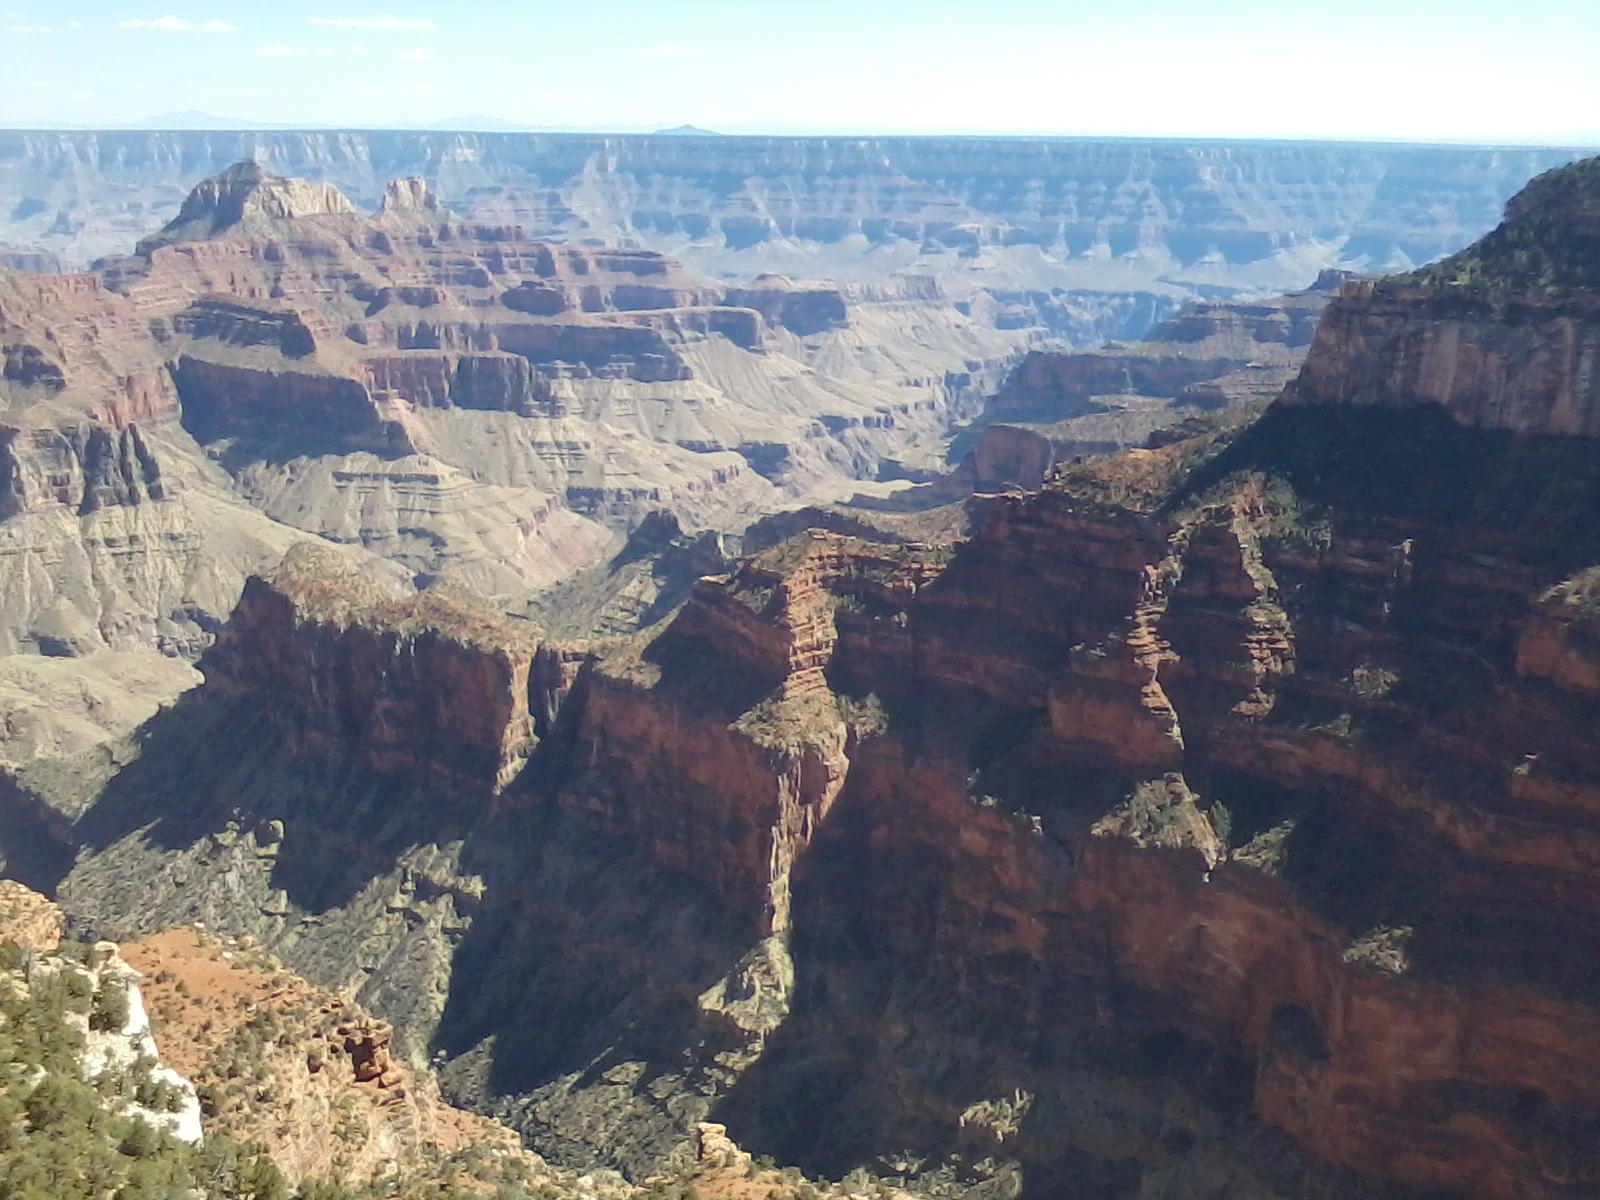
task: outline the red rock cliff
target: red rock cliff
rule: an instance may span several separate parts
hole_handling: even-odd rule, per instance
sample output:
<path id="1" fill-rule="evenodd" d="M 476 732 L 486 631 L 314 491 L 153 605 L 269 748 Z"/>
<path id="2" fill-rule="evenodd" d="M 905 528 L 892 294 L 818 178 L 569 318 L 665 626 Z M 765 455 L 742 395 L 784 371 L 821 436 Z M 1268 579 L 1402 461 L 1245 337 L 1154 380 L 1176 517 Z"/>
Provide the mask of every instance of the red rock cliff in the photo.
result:
<path id="1" fill-rule="evenodd" d="M 543 648 L 537 636 L 438 588 L 408 599 L 392 600 L 351 571 L 335 551 L 305 544 L 296 547 L 274 573 L 249 579 L 230 624 L 201 663 L 209 687 L 270 700 L 271 710 L 309 751 L 354 747 L 378 770 L 439 770 L 500 789 L 520 771 L 536 742 L 536 723 L 545 721 L 571 683 L 571 657 Z"/>

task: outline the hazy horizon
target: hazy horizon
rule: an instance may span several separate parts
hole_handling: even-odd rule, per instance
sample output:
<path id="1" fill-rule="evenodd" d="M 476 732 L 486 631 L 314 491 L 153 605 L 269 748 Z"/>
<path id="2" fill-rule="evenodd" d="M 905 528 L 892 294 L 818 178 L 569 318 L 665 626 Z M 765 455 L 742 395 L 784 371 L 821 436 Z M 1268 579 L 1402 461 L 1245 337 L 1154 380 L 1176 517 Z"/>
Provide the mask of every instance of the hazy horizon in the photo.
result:
<path id="1" fill-rule="evenodd" d="M 1203 11 L 1171 0 L 1131 0 L 1116 5 L 1019 0 L 1000 11 L 977 3 L 821 0 L 793 10 L 709 0 L 606 0 L 582 8 L 486 0 L 460 5 L 445 20 L 419 4 L 244 0 L 219 11 L 165 0 L 0 0 L 0 51 L 17 67 L 0 80 L 0 126 L 15 128 L 137 128 L 203 113 L 202 127 L 365 128 L 516 126 L 565 132 L 632 133 L 689 125 L 731 135 L 938 135 L 1338 141 L 1583 146 L 1600 142 L 1600 78 L 1589 68 L 1600 49 L 1600 13 L 1579 0 L 1524 0 L 1515 10 L 1494 0 L 1350 0 L 1332 21 L 1326 11 L 1296 11 L 1258 0 L 1218 0 Z"/>

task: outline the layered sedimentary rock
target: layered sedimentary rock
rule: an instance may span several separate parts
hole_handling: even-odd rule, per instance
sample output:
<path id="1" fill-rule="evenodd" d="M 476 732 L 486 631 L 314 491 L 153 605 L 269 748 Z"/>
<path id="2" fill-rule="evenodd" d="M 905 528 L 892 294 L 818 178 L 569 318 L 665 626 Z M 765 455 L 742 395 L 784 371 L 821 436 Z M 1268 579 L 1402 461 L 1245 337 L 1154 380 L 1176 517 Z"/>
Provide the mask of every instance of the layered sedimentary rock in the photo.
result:
<path id="1" fill-rule="evenodd" d="M 1307 353 L 1321 313 L 1345 281 L 1343 273 L 1326 270 L 1308 290 L 1261 302 L 1230 301 L 1195 304 L 1156 326 L 1142 342 L 1110 343 L 1089 351 L 1032 350 L 1007 378 L 960 440 L 972 448 L 961 473 L 970 484 L 1038 486 L 1055 462 L 1143 443 L 1153 432 L 1216 409 L 1266 404 L 1294 377 Z"/>
<path id="2" fill-rule="evenodd" d="M 139 307 L 92 276 L 47 277 L 0 275 L 0 327 L 6 363 L 0 389 L 0 647 L 5 654 L 27 649 L 63 656 L 144 646 L 192 656 L 231 608 L 246 574 L 278 559 L 296 535 L 230 498 L 227 477 L 203 457 L 181 427 L 180 395 Z"/>
<path id="3" fill-rule="evenodd" d="M 1341 145 L 1148 143 L 1075 139 L 669 137 L 417 132 L 83 132 L 8 132 L 0 149 L 0 210 L 11 214 L 6 240 L 38 242 L 80 263 L 127 246 L 171 218 L 197 175 L 218 174 L 238 160 L 254 159 L 280 174 L 331 182 L 365 208 L 377 208 L 393 178 L 418 176 L 448 204 L 546 236 L 630 239 L 682 256 L 704 271 L 875 281 L 890 257 L 897 267 L 941 276 L 962 298 L 992 289 L 1011 313 L 1031 323 L 1082 330 L 1079 314 L 1106 294 L 1136 295 L 1147 309 L 1170 297 L 1194 299 L 1198 287 L 1281 291 L 1305 285 L 1322 266 L 1402 270 L 1456 250 L 1495 224 L 1499 205 L 1536 172 L 1576 157 L 1573 151 Z M 1110 307 L 1081 341 L 1117 335 Z"/>
<path id="4" fill-rule="evenodd" d="M 1353 284 L 1328 312 L 1297 386 L 1256 421 L 1059 467 L 1041 489 L 976 504 L 980 524 L 801 532 L 699 582 L 672 620 L 615 640 L 568 645 L 440 594 L 398 602 L 305 558 L 253 583 L 195 690 L 109 754 L 93 795 L 50 827 L 72 859 L 53 865 L 68 906 L 123 934 L 191 919 L 259 937 L 326 984 L 352 988 L 394 1026 L 397 1057 L 443 1056 L 450 1091 L 504 1114 L 541 1150 L 574 1165 L 610 1162 L 640 1179 L 694 1156 L 700 1123 L 722 1123 L 742 1147 L 839 1177 L 857 1166 L 932 1194 L 1386 1197 L 1420 1191 L 1490 1200 L 1576 1200 L 1600 1189 L 1600 1008 L 1596 710 L 1600 468 L 1593 438 L 1548 422 L 1506 427 L 1441 383 L 1368 404 L 1322 391 L 1330 335 L 1370 294 Z M 1590 335 L 1581 293 L 1502 276 L 1500 324 L 1555 361 Z M 1478 255 L 1547 234 L 1565 263 L 1582 256 L 1587 206 L 1523 201 Z M 1373 326 L 1370 348 L 1447 319 L 1428 292 Z M 1541 182 L 1531 195 L 1593 197 L 1582 172 Z M 1518 326 L 1519 314 L 1559 300 L 1566 324 Z M 1472 283 L 1397 283 L 1479 303 Z M 638 548 L 683 536 L 662 517 Z M 1549 384 L 1581 412 L 1581 386 Z"/>
<path id="5" fill-rule="evenodd" d="M 887 453 L 936 437 L 958 395 L 1006 362 L 1011 342 L 979 331 L 947 349 L 915 343 L 938 367 L 915 378 L 894 375 L 892 329 L 877 373 L 832 371 L 828 348 L 851 331 L 839 291 L 772 280 L 729 291 L 697 280 L 657 252 L 534 242 L 521 227 L 455 219 L 417 179 L 396 186 L 372 220 L 357 218 L 313 188 L 245 164 L 206 184 L 163 235 L 143 242 L 138 256 L 105 264 L 105 279 L 152 320 L 175 360 L 187 428 L 205 443 L 230 442 L 227 462 L 334 453 L 422 454 L 465 470 L 485 485 L 539 488 L 588 516 L 626 527 L 651 507 L 670 505 L 698 523 L 750 508 L 839 475 L 869 474 Z M 964 321 L 936 292 L 920 303 Z M 470 415 L 488 411 L 521 419 L 490 424 Z M 506 441 L 485 463 L 480 442 Z M 581 422 L 581 435 L 551 422 Z"/>
<path id="6" fill-rule="evenodd" d="M 262 936 L 324 977 L 351 982 L 397 1022 L 397 1044 L 443 1048 L 451 1089 L 504 1111 L 535 1144 L 571 1162 L 612 1161 L 641 1176 L 688 1153 L 699 1122 L 720 1120 L 741 1145 L 832 1174 L 862 1165 L 933 1190 L 1377 1197 L 1401 1187 L 1494 1200 L 1572 1200 L 1600 1188 L 1600 1008 L 1593 949 L 1600 925 L 1595 760 L 1596 454 L 1587 435 L 1484 426 L 1449 393 L 1389 403 L 1304 402 L 1318 369 L 1308 363 L 1299 387 L 1253 424 L 1065 466 L 1038 493 L 988 500 L 984 525 L 962 543 L 807 531 L 699 584 L 670 624 L 621 644 L 559 651 L 531 632 L 464 636 L 443 601 L 389 602 L 289 575 L 253 584 L 186 711 L 161 720 L 68 836 L 86 846 L 62 890 L 72 903 L 122 927 L 196 915 Z M 264 730 L 242 763 L 208 761 L 204 744 L 245 725 Z M 116 890 L 134 873 L 151 880 L 135 905 Z M 1420 328 L 1428 299 L 1392 323 Z M 257 821 L 255 839 L 214 840 Z"/>
<path id="7" fill-rule="evenodd" d="M 840 291 L 772 279 L 729 296 L 651 250 L 538 242 L 516 226 L 458 219 L 419 178 L 396 181 L 370 219 L 328 184 L 283 178 L 247 160 L 200 184 L 168 226 L 90 275 L 1 277 L 0 531 L 15 562 L 0 598 L 0 648 L 76 654 L 144 646 L 193 658 L 236 598 L 244 577 L 308 534 L 377 553 L 420 584 L 445 575 L 490 595 L 521 596 L 601 559 L 613 539 L 655 508 L 670 507 L 689 525 L 739 526 L 789 495 L 847 476 L 871 475 L 890 455 L 932 454 L 946 424 L 1008 360 L 1014 342 L 967 322 L 936 289 L 888 289 L 854 301 L 864 322 L 852 325 Z"/>
<path id="8" fill-rule="evenodd" d="M 295 548 L 272 574 L 249 580 L 229 628 L 205 659 L 207 680 L 226 694 L 275 694 L 287 701 L 276 710 L 313 751 L 332 745 L 358 745 L 366 762 L 376 770 L 444 768 L 503 785 L 520 771 L 536 739 L 529 695 L 564 688 L 560 656 L 541 655 L 536 629 L 516 627 L 470 596 L 435 587 L 404 600 L 391 600 L 355 573 L 335 551 L 308 544 Z"/>

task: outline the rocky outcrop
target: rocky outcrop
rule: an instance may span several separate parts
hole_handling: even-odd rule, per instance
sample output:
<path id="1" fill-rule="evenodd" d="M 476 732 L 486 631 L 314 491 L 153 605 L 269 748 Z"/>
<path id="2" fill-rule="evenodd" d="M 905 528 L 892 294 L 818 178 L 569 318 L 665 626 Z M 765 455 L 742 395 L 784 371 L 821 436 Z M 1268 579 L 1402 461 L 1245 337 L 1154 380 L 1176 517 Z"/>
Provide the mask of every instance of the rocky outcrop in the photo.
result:
<path id="1" fill-rule="evenodd" d="M 834 610 L 839 603 L 882 604 L 910 595 L 937 570 L 938 551 L 864 542 L 816 533 L 748 560 L 733 577 L 702 579 L 684 613 L 644 659 L 605 662 L 587 678 L 577 738 L 590 747 L 590 771 L 572 787 L 571 801 L 610 807 L 630 834 L 644 838 L 664 863 L 709 874 L 764 937 L 786 934 L 790 925 L 792 868 L 827 817 L 843 786 L 851 728 L 837 708 L 823 673 L 835 649 Z M 622 803 L 629 794 L 666 789 L 679 800 L 647 806 Z"/>
<path id="2" fill-rule="evenodd" d="M 1098 396 L 1138 395 L 1168 400 L 1193 391 L 1199 385 L 1238 374 L 1270 376 L 1272 393 L 1291 378 L 1309 347 L 1321 313 L 1336 292 L 1342 279 L 1338 273 L 1325 273 L 1311 289 L 1266 303 L 1213 302 L 1190 306 L 1174 317 L 1157 325 L 1140 343 L 1113 344 L 1083 353 L 1032 351 L 985 408 L 985 417 L 995 420 L 1060 420 L 1084 414 Z"/>
<path id="3" fill-rule="evenodd" d="M 51 954 L 59 948 L 66 917 L 59 907 L 42 895 L 13 880 L 0 880 L 0 942 L 12 944 L 37 954 Z"/>
<path id="4" fill-rule="evenodd" d="M 1600 434 L 1600 391 L 1591 365 L 1600 351 L 1600 309 L 1596 302 L 1600 255 L 1594 217 L 1595 167 L 1591 160 L 1538 178 L 1508 205 L 1503 223 L 1473 247 L 1411 276 L 1346 286 L 1320 326 L 1304 371 L 1288 395 L 1294 404 L 1385 405 L 1439 404 L 1463 425 L 1526 434 Z"/>
<path id="5" fill-rule="evenodd" d="M 303 358 L 316 352 L 316 341 L 312 331 L 294 310 L 279 311 L 217 299 L 199 301 L 172 318 L 172 330 L 178 335 L 214 339 L 221 343 L 237 346 L 271 346 L 289 358 Z"/>
<path id="6" fill-rule="evenodd" d="M 380 204 L 380 212 L 405 212 L 434 211 L 440 208 L 438 198 L 431 191 L 424 179 L 414 176 L 391 180 L 387 186 Z"/>
<path id="7" fill-rule="evenodd" d="M 4 497 L 0 497 L 0 516 L 12 516 L 49 505 L 64 505 L 83 517 L 109 505 L 132 505 L 165 499 L 169 495 L 159 464 L 137 426 L 131 424 L 116 432 L 100 424 L 24 432 L 16 430 L 0 430 L 0 478 L 7 480 Z"/>
<path id="8" fill-rule="evenodd" d="M 1309 289 L 1262 303 L 1214 302 L 1192 305 L 1155 327 L 1143 341 L 1126 344 L 1112 342 L 1091 351 L 1032 350 L 984 403 L 983 409 L 956 443 L 967 452 L 958 473 L 964 486 L 1018 485 L 1037 488 L 1055 462 L 1145 444 L 1153 434 L 1207 411 L 1265 406 L 1293 379 L 1310 345 L 1318 317 L 1346 277 L 1344 272 L 1327 271 Z"/>
<path id="9" fill-rule="evenodd" d="M 62 889 L 74 904 L 130 926 L 186 914 L 249 931 L 380 1002 L 397 1035 L 445 1051 L 450 1089 L 506 1113 L 534 1143 L 571 1162 L 613 1161 L 641 1179 L 694 1153 L 701 1123 L 722 1123 L 739 1145 L 840 1177 L 855 1166 L 918 1177 L 932 1191 L 1360 1197 L 1402 1188 L 1496 1200 L 1574 1200 L 1600 1188 L 1600 993 L 1596 989 L 1600 896 L 1593 626 L 1600 464 L 1586 435 L 1523 436 L 1458 420 L 1446 404 L 1307 403 L 1297 390 L 1258 419 L 1061 466 L 1037 492 L 985 499 L 972 535 L 914 540 L 805 532 L 696 584 L 679 612 L 641 634 L 557 652 L 530 629 L 436 596 L 386 602 L 306 559 L 250 586 L 198 695 L 154 726 L 76 828 L 84 847 Z M 639 543 L 675 540 L 663 519 Z"/>
<path id="10" fill-rule="evenodd" d="M 1057 450 L 1050 438 L 1028 428 L 1005 424 L 994 424 L 986 427 L 970 458 L 973 485 L 980 490 L 989 485 L 1036 487 L 1046 478 L 1056 461 Z"/>
<path id="11" fill-rule="evenodd" d="M 1462 424 L 1524 433 L 1595 434 L 1600 431 L 1600 401 L 1589 365 L 1600 351 L 1600 316 L 1591 300 L 1547 300 L 1542 297 L 1477 291 L 1464 285 L 1439 286 L 1400 280 L 1350 286 L 1330 310 L 1291 398 L 1301 404 L 1443 405 Z"/>
<path id="12" fill-rule="evenodd" d="M 172 375 L 182 404 L 184 426 L 201 444 L 234 437 L 259 446 L 292 445 L 301 452 L 342 453 L 364 450 L 393 455 L 415 451 L 403 422 L 385 415 L 370 393 L 356 380 L 311 372 L 274 369 L 274 365 L 237 365 L 184 355 L 173 364 Z"/>
<path id="13" fill-rule="evenodd" d="M 818 286 L 796 286 L 783 276 L 758 276 L 750 287 L 728 289 L 722 297 L 726 305 L 756 310 L 770 325 L 781 326 L 802 337 L 844 327 L 848 322 L 847 304 L 840 289 Z"/>
<path id="14" fill-rule="evenodd" d="M 190 194 L 171 223 L 139 245 L 143 254 L 162 246 L 187 241 L 205 241 L 238 226 L 250 227 L 268 222 L 315 216 L 345 216 L 355 213 L 355 208 L 332 183 L 314 183 L 273 174 L 248 158 L 198 185 Z"/>
<path id="15" fill-rule="evenodd" d="M 488 608 L 443 586 L 430 589 L 409 600 L 394 601 L 355 574 L 338 554 L 309 544 L 294 549 L 275 572 L 248 580 L 233 623 L 200 664 L 210 685 L 225 693 L 299 698 L 274 710 L 298 742 L 314 750 L 357 745 L 364 760 L 376 770 L 440 771 L 500 789 L 518 774 L 536 743 L 536 731 L 569 683 L 560 653 L 544 651 L 531 630 L 515 628 Z"/>
<path id="16" fill-rule="evenodd" d="M 370 220 L 341 210 L 281 217 L 297 205 L 260 202 L 248 220 L 225 222 L 203 239 L 144 244 L 139 254 L 101 264 L 103 286 L 147 325 L 158 358 L 171 362 L 188 429 L 236 478 L 295 457 L 370 452 L 389 457 L 426 453 L 490 486 L 534 487 L 620 532 L 655 505 L 673 505 L 685 519 L 706 525 L 840 476 L 869 475 L 881 459 L 938 437 L 972 384 L 1009 362 L 1010 341 L 978 331 L 935 290 L 895 290 L 900 320 L 875 322 L 872 331 L 850 325 L 842 292 L 770 279 L 733 297 L 651 250 L 539 241 L 519 225 L 459 218 L 414 180 L 401 183 Z M 209 213 L 238 188 L 283 189 L 242 166 L 198 188 L 190 207 Z M 913 340 L 916 364 L 896 362 L 895 342 Z M 935 338 L 908 321 L 935 316 L 944 326 Z M 529 423 L 490 421 L 478 413 L 511 414 Z"/>

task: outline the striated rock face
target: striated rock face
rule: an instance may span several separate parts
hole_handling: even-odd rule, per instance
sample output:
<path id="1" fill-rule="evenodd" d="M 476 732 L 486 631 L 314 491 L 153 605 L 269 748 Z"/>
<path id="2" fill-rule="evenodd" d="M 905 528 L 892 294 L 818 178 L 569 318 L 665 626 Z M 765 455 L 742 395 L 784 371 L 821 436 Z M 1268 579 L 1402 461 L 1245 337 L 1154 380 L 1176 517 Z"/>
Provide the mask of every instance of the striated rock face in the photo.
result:
<path id="1" fill-rule="evenodd" d="M 619 531 L 663 503 L 697 524 L 717 523 L 839 477 L 868 475 L 888 456 L 936 440 L 971 381 L 1004 365 L 1018 336 L 982 333 L 937 292 L 894 295 L 898 308 L 935 311 L 946 327 L 936 333 L 879 321 L 861 351 L 834 345 L 863 335 L 849 323 L 841 291 L 774 279 L 729 290 L 704 282 L 653 250 L 538 242 L 516 223 L 490 224 L 453 216 L 416 178 L 399 182 L 369 221 L 330 204 L 298 217 L 299 202 L 254 200 L 249 220 L 222 220 L 203 237 L 146 241 L 136 256 L 102 263 L 105 285 L 126 298 L 151 327 L 182 395 L 185 427 L 234 473 L 302 454 L 426 454 L 490 486 L 535 488 Z M 212 214 L 227 196 L 300 192 L 246 164 L 205 183 L 188 206 Z M 912 361 L 895 361 L 897 343 L 910 343 Z M 483 411 L 519 418 L 491 423 L 472 415 Z"/>
<path id="2" fill-rule="evenodd" d="M 313 749 L 355 745 L 375 770 L 440 770 L 501 787 L 520 771 L 535 743 L 535 717 L 529 697 L 564 687 L 560 656 L 544 652 L 532 630 L 515 628 L 489 610 L 440 586 L 403 601 L 390 600 L 355 573 L 338 554 L 309 544 L 294 549 L 274 573 L 247 582 L 235 619 L 200 665 L 210 685 L 225 693 L 278 696 L 288 700 L 274 711 L 291 726 L 295 739 Z"/>
<path id="3" fill-rule="evenodd" d="M 724 294 L 724 304 L 756 310 L 770 325 L 780 325 L 802 337 L 845 326 L 848 321 L 846 300 L 838 289 L 818 286 L 797 287 L 784 277 L 764 275 L 758 277 L 749 288 L 729 288 Z"/>
<path id="4" fill-rule="evenodd" d="M 1596 168 L 1591 160 L 1538 178 L 1507 206 L 1504 222 L 1478 244 L 1426 270 L 1402 278 L 1347 286 L 1329 311 L 1290 399 L 1301 404 L 1440 405 L 1464 425 L 1527 434 L 1600 434 L 1600 389 L 1591 366 L 1600 352 L 1600 309 L 1595 304 L 1600 275 L 1600 236 L 1596 232 Z"/>
<path id="5" fill-rule="evenodd" d="M 948 1194 L 1388 1197 L 1408 1191 L 1495 1200 L 1578 1200 L 1600 1191 L 1600 802 L 1594 570 L 1600 559 L 1600 456 L 1588 435 L 1486 428 L 1436 404 L 1308 403 L 1318 370 L 1309 362 L 1296 389 L 1255 421 L 1058 468 L 1039 491 L 985 499 L 971 537 L 923 541 L 806 531 L 698 584 L 670 622 L 618 643 L 557 652 L 435 598 L 379 603 L 316 571 L 251 584 L 205 688 L 152 725 L 69 835 L 81 847 L 61 894 L 119 928 L 185 916 L 249 931 L 364 994 L 406 1040 L 445 1052 L 450 1090 L 506 1113 L 534 1144 L 567 1162 L 616 1164 L 640 1179 L 695 1154 L 701 1124 L 721 1124 L 737 1145 L 837 1177 L 863 1166 Z"/>
<path id="6" fill-rule="evenodd" d="M 1523 433 L 1600 434 L 1600 397 L 1590 365 L 1600 353 L 1600 312 L 1589 302 L 1517 297 L 1515 318 L 1510 321 L 1491 293 L 1473 293 L 1454 285 L 1445 288 L 1387 281 L 1349 287 L 1331 310 L 1291 396 L 1295 402 L 1309 404 L 1439 404 L 1465 425 Z"/>
<path id="7" fill-rule="evenodd" d="M 1265 378 L 1256 391 L 1272 395 L 1292 376 L 1310 343 L 1320 315 L 1339 286 L 1339 276 L 1329 273 L 1311 289 L 1267 303 L 1212 303 L 1195 305 L 1155 327 L 1143 341 L 1079 353 L 1031 351 L 1004 386 L 986 405 L 985 416 L 991 419 L 1062 419 L 1082 414 L 1096 397 L 1133 394 L 1168 399 L 1192 394 L 1197 385 L 1244 372 L 1259 372 Z"/>
<path id="8" fill-rule="evenodd" d="M 957 440 L 957 450 L 968 449 L 960 472 L 973 487 L 1039 486 L 1054 464 L 1087 453 L 1103 453 L 1143 443 L 1158 432 L 1217 410 L 1257 408 L 1273 400 L 1297 372 L 1311 342 L 1319 316 L 1347 277 L 1343 272 L 1325 271 L 1309 290 L 1263 302 L 1212 302 L 1193 305 L 1157 325 L 1142 342 L 1110 343 L 1091 351 L 1030 350 Z"/>
<path id="9" fill-rule="evenodd" d="M 434 210 L 439 207 L 438 199 L 430 190 L 425 180 L 415 176 L 391 181 L 385 191 L 380 206 L 380 211 L 405 211 Z"/>
<path id="10" fill-rule="evenodd" d="M 406 454 L 415 450 L 402 423 L 384 417 L 370 393 L 357 381 L 334 376 L 238 366 L 185 357 L 172 364 L 173 379 L 183 405 L 185 428 L 201 443 L 227 438 L 246 438 L 263 445 L 298 443 L 318 453 L 345 453 L 364 449 L 386 454 Z"/>
<path id="11" fill-rule="evenodd" d="M 834 611 L 843 595 L 860 603 L 888 603 L 911 594 L 938 568 L 939 552 L 813 533 L 746 561 L 732 577 L 703 578 L 683 613 L 641 659 L 606 662 L 586 677 L 577 739 L 590 747 L 589 771 L 573 785 L 572 799 L 587 808 L 606 807 L 669 864 L 713 875 L 766 937 L 788 932 L 791 922 L 790 873 L 837 800 L 848 766 L 849 727 L 837 708 L 823 672 L 835 652 Z M 640 806 L 625 799 L 642 791 L 661 792 L 665 803 Z"/>
<path id="12" fill-rule="evenodd" d="M 13 567 L 0 576 L 0 649 L 87 653 L 140 646 L 193 659 L 237 599 L 245 577 L 311 535 L 380 555 L 419 585 L 445 576 L 489 594 L 518 598 L 591 564 L 648 512 L 667 506 L 694 529 L 736 527 L 794 494 L 876 472 L 879 463 L 934 448 L 973 389 L 1001 369 L 1024 336 L 996 335 L 963 318 L 936 289 L 889 289 L 849 301 L 866 316 L 852 325 L 841 291 L 769 280 L 734 302 L 653 250 L 538 241 L 519 224 L 458 218 L 416 175 L 397 181 L 368 218 L 328 185 L 281 176 L 250 159 L 201 182 L 166 229 L 88 275 L 0 277 L 0 554 Z"/>
<path id="13" fill-rule="evenodd" d="M 1035 310 L 1076 307 L 1076 295 L 1135 294 L 1147 305 L 1174 294 L 1194 300 L 1196 288 L 1289 289 L 1304 285 L 1321 265 L 1400 271 L 1458 249 L 1494 225 L 1499 205 L 1536 173 L 1577 157 L 1577 150 L 1242 143 L 1194 145 L 1091 139 L 693 137 L 253 130 L 236 132 L 8 132 L 0 146 L 0 210 L 13 215 L 3 233 L 9 242 L 39 241 L 76 262 L 119 251 L 176 212 L 194 178 L 250 157 L 279 174 L 326 180 L 369 209 L 378 206 L 390 179 L 419 176 L 448 204 L 472 204 L 480 218 L 566 239 L 623 237 L 689 257 L 702 271 L 880 278 L 885 255 L 941 277 L 960 298 L 1002 274 Z"/>

